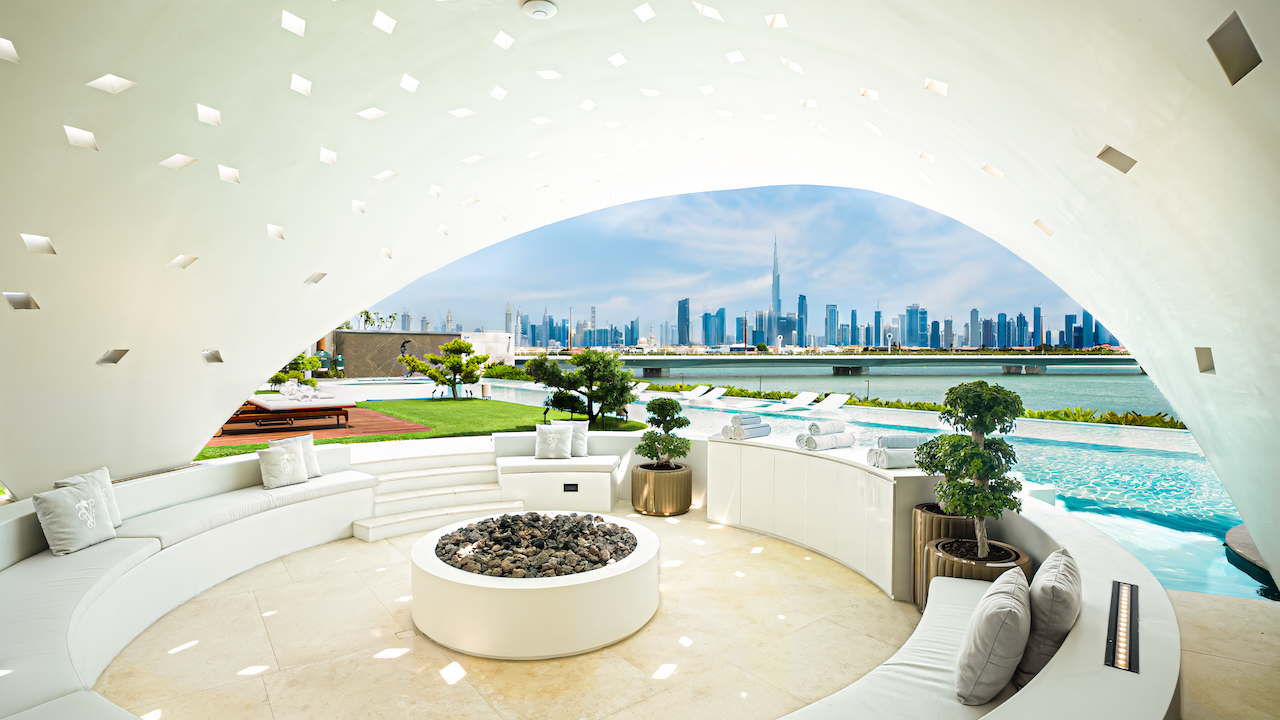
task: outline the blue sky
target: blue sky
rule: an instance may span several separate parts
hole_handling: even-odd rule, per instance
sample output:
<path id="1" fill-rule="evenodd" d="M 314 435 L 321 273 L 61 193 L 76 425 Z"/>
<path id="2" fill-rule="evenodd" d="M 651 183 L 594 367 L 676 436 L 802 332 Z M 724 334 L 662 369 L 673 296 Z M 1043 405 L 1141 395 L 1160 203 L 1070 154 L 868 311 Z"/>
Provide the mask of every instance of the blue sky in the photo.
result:
<path id="1" fill-rule="evenodd" d="M 544 306 L 555 319 L 566 318 L 571 305 L 575 322 L 586 317 L 594 304 L 599 325 L 625 323 L 639 316 L 643 335 L 676 317 L 677 300 L 689 297 L 693 316 L 725 306 L 730 317 L 768 308 L 774 232 L 779 250 L 783 312 L 795 312 L 798 293 L 807 295 L 812 326 L 820 322 L 825 304 L 838 304 L 842 323 L 849 322 L 849 309 L 857 309 L 859 322 L 864 324 L 879 304 L 886 317 L 902 313 L 909 302 L 928 309 L 932 320 L 952 315 L 958 332 L 974 306 L 987 318 L 1006 311 L 1013 317 L 1039 303 L 1054 329 L 1061 329 L 1062 313 L 1079 313 L 1079 306 L 1046 277 L 999 244 L 952 219 L 903 200 L 866 191 L 810 186 L 784 186 L 695 194 L 647 200 L 594 212 L 532 231 L 474 253 L 417 280 L 370 308 L 384 314 L 407 311 L 414 317 L 442 318 L 449 308 L 465 329 L 501 330 L 506 302 L 540 321 Z"/>

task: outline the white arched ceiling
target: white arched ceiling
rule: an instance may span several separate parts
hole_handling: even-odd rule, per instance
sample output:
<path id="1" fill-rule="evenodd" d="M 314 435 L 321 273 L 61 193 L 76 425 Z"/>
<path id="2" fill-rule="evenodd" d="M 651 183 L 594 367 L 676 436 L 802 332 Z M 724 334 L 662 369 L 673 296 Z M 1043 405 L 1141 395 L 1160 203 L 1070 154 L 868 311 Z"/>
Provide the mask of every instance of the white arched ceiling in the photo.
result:
<path id="1" fill-rule="evenodd" d="M 1280 170 L 1280 80 L 1266 61 L 1232 87 L 1206 40 L 1236 10 L 1264 58 L 1277 57 L 1280 4 L 1267 0 L 1016 2 L 785 0 L 711 0 L 714 11 L 684 0 L 649 0 L 650 20 L 638 0 L 563 0 L 553 20 L 530 20 L 513 0 L 76 1 L 8 0 L 1 5 L 0 96 L 0 291 L 30 293 L 40 310 L 0 309 L 0 480 L 23 497 L 105 462 L 117 476 L 186 463 L 242 400 L 299 349 L 373 301 L 458 257 L 525 231 L 602 207 L 669 194 L 776 184 L 825 184 L 889 193 L 951 216 L 1003 244 L 1042 270 L 1130 345 L 1197 437 L 1269 559 L 1280 564 L 1280 487 L 1274 476 L 1280 342 L 1276 317 Z M 1107 144 L 1137 160 L 1127 175 L 1095 158 Z M 28 251 L 22 234 L 49 237 L 56 255 Z M 1199 373 L 1195 347 L 1212 347 L 1216 375 Z M 64 126 L 91 132 L 96 150 L 72 145 Z M 180 170 L 160 165 L 176 153 L 197 159 Z M 116 365 L 95 364 L 111 348 L 129 351 Z M 165 266 L 181 254 L 199 258 L 183 270 Z M 294 74 L 310 82 L 309 96 L 290 89 Z M 201 122 L 197 104 L 218 111 L 217 123 Z M 221 180 L 219 165 L 238 171 L 238 184 Z M 219 350 L 225 363 L 206 364 L 202 350 Z M 926 77 L 946 84 L 946 95 L 926 89 Z M 388 113 L 372 121 L 357 114 L 370 107 Z M 382 15 L 395 21 L 390 33 L 374 24 Z M 85 85 L 110 73 L 122 80 Z"/>

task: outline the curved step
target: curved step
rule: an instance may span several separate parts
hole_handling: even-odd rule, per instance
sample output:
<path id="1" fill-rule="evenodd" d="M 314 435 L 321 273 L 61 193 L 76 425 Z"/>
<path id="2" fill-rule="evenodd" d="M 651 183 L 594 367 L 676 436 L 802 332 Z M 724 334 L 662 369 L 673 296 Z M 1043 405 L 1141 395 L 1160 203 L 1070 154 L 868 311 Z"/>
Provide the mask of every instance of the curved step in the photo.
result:
<path id="1" fill-rule="evenodd" d="M 354 536 L 366 541 L 374 541 L 414 532 L 426 532 L 462 520 L 506 513 L 519 513 L 524 511 L 523 502 L 517 500 L 435 508 L 405 512 L 371 518 L 354 522 L 352 527 Z"/>
<path id="2" fill-rule="evenodd" d="M 379 495 L 397 493 L 428 488 L 438 488 L 471 484 L 484 484 L 498 482 L 497 469 L 495 463 L 491 462 L 487 464 L 470 464 L 445 467 L 422 468 L 379 474 Z"/>
<path id="3" fill-rule="evenodd" d="M 382 516 L 417 510 L 493 502 L 501 501 L 501 486 L 496 482 L 430 487 L 387 493 L 379 493 L 375 498 L 375 516 Z"/>

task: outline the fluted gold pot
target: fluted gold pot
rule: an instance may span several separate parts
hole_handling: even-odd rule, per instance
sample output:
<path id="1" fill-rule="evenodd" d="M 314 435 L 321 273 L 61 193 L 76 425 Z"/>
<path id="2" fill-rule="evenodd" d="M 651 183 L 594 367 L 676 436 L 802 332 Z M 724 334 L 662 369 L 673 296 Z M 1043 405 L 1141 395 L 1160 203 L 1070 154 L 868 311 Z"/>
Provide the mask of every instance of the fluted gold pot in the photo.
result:
<path id="1" fill-rule="evenodd" d="M 998 562 L 962 559 L 941 550 L 939 545 L 949 542 L 954 538 L 941 538 L 929 542 L 926 547 L 927 564 L 925 585 L 926 591 L 926 603 L 928 583 L 935 577 L 950 577 L 993 581 L 1011 568 L 1019 568 L 1026 576 L 1029 583 L 1032 578 L 1030 555 L 1010 544 L 989 540 L 990 547 L 1001 547 L 1012 551 L 1014 555 L 1012 559 Z"/>
<path id="2" fill-rule="evenodd" d="M 670 516 L 686 513 L 690 508 L 692 500 L 692 471 L 690 466 L 676 463 L 676 470 L 655 469 L 654 464 L 635 465 L 632 470 L 632 501 L 634 509 L 641 514 L 657 516 Z"/>
<path id="3" fill-rule="evenodd" d="M 914 506 L 912 517 L 912 570 L 913 600 L 919 609 L 923 611 L 928 588 L 926 545 L 931 541 L 941 538 L 957 538 L 972 539 L 976 537 L 973 519 L 965 516 L 954 516 L 945 514 L 937 503 L 925 503 Z"/>

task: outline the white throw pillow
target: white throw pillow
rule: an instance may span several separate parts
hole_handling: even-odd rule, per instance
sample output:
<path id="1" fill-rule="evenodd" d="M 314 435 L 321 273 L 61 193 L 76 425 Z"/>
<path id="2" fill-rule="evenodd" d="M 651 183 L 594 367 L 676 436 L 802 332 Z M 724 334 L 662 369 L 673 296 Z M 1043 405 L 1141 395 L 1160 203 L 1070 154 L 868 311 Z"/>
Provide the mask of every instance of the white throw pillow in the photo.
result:
<path id="1" fill-rule="evenodd" d="M 260 461 L 261 473 L 264 487 L 270 489 L 305 482 L 307 475 L 302 446 L 299 442 L 257 451 Z"/>
<path id="2" fill-rule="evenodd" d="M 537 425 L 536 430 L 535 459 L 569 459 L 571 455 L 573 428 L 568 425 Z"/>
<path id="3" fill-rule="evenodd" d="M 571 452 L 572 457 L 588 457 L 588 421 L 579 421 L 551 420 L 552 425 L 570 425 L 573 429 Z"/>
<path id="4" fill-rule="evenodd" d="M 55 556 L 66 555 L 115 537 L 102 491 L 96 481 L 89 480 L 80 483 L 32 495 L 34 508 L 50 549 Z"/>
<path id="5" fill-rule="evenodd" d="M 298 444 L 302 447 L 307 479 L 317 477 L 322 474 L 315 450 L 313 437 L 311 433 L 279 440 L 268 440 L 268 446 L 273 448 L 291 444 Z"/>
<path id="6" fill-rule="evenodd" d="M 1028 585 L 1023 571 L 1015 567 L 1005 572 L 991 584 L 977 605 L 970 619 L 964 640 L 957 658 L 956 677 L 956 693 L 963 705 L 983 705 L 990 701 L 1008 685 L 1024 653 L 1031 624 L 1031 611 Z"/>
<path id="7" fill-rule="evenodd" d="M 1032 615 L 1030 632 L 1025 652 L 1014 677 L 1015 685 L 1024 686 L 1041 671 L 1061 646 L 1078 617 L 1082 606 L 1082 585 L 1077 563 L 1065 548 L 1051 554 L 1038 569 L 1030 586 L 1029 593 Z"/>
<path id="8" fill-rule="evenodd" d="M 104 466 L 94 471 L 70 477 L 54 483 L 54 488 L 61 488 L 87 481 L 94 481 L 102 491 L 105 508 L 109 516 L 112 527 L 120 527 L 123 521 L 115 497 L 108 469 Z"/>

